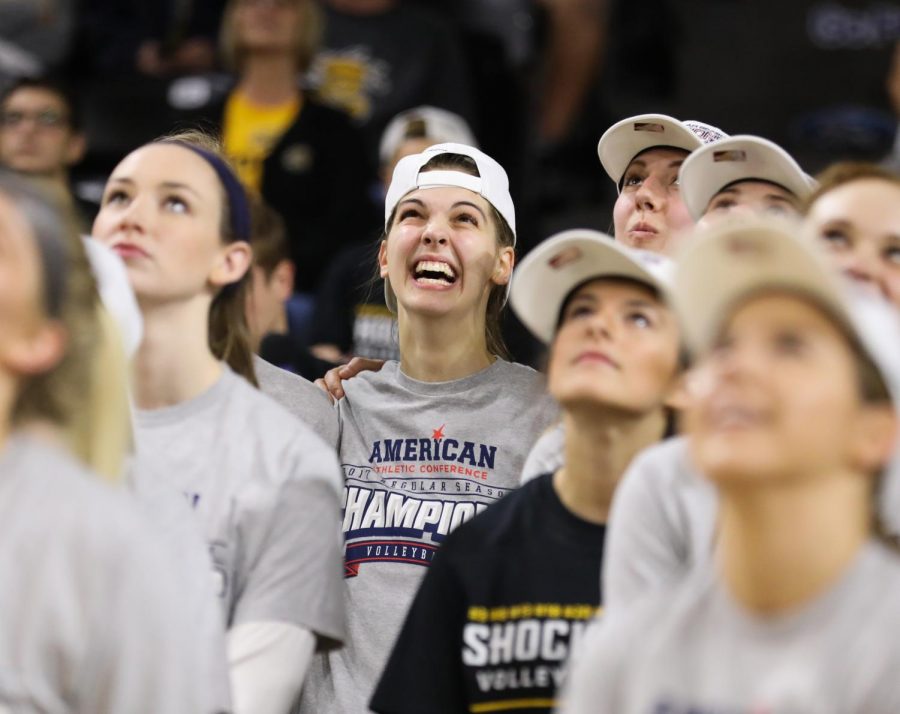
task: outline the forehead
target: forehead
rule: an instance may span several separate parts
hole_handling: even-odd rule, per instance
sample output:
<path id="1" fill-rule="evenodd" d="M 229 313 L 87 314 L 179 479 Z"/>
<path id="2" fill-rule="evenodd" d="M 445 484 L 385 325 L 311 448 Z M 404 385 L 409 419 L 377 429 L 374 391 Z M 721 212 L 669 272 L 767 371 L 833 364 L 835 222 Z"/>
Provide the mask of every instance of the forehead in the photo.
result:
<path id="1" fill-rule="evenodd" d="M 685 150 L 668 147 L 655 147 L 643 151 L 635 156 L 629 164 L 628 168 L 635 166 L 645 167 L 649 169 L 656 168 L 665 167 L 682 162 L 690 153 Z"/>
<path id="2" fill-rule="evenodd" d="M 19 107 L 26 108 L 36 107 L 60 110 L 64 110 L 68 107 L 65 98 L 55 91 L 48 88 L 32 87 L 22 87 L 13 91 L 3 102 L 3 108 Z"/>
<path id="3" fill-rule="evenodd" d="M 750 327 L 766 329 L 778 329 L 787 326 L 824 332 L 843 339 L 843 330 L 829 310 L 809 296 L 786 289 L 772 288 L 748 296 L 738 301 L 726 317 L 723 327 L 725 331 Z"/>
<path id="4" fill-rule="evenodd" d="M 177 183 L 185 185 L 205 197 L 220 196 L 221 192 L 217 175 L 211 166 L 203 159 L 188 149 L 176 145 L 152 144 L 137 149 L 123 159 L 113 171 L 111 179 L 129 179 L 136 182 L 154 185 L 166 183 Z"/>
<path id="5" fill-rule="evenodd" d="M 620 300 L 625 301 L 638 300 L 664 306 L 656 290 L 649 285 L 630 278 L 614 276 L 604 276 L 590 279 L 577 287 L 570 293 L 566 300 L 567 303 L 576 299 L 599 300 Z"/>
<path id="6" fill-rule="evenodd" d="M 886 212 L 896 213 L 900 208 L 900 186 L 885 180 L 876 178 L 869 178 L 853 181 L 830 190 L 819 197 L 813 205 L 811 213 L 823 210 L 839 210 L 850 213 L 870 215 L 873 207 L 877 208 L 879 212 Z"/>
<path id="7" fill-rule="evenodd" d="M 490 204 L 479 194 L 464 188 L 451 186 L 447 187 L 421 188 L 408 193 L 399 201 L 398 206 L 409 200 L 419 201 L 432 210 L 447 210 L 459 203 L 466 203 L 473 204 L 481 209 L 488 216 L 490 212 Z"/>
<path id="8" fill-rule="evenodd" d="M 737 198 L 744 197 L 751 198 L 759 197 L 782 198 L 794 203 L 797 201 L 796 196 L 789 190 L 777 184 L 768 181 L 756 179 L 746 179 L 729 184 L 722 188 L 716 195 L 723 193 L 727 193 Z"/>

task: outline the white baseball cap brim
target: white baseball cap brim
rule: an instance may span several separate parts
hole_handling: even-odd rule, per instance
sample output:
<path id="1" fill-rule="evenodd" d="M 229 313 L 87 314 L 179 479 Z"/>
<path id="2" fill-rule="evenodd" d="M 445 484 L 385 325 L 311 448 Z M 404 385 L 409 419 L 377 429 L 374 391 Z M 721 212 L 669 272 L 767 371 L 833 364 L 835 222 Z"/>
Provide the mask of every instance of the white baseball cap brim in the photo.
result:
<path id="1" fill-rule="evenodd" d="M 573 290 L 588 280 L 614 277 L 631 279 L 648 285 L 664 296 L 668 294 L 674 267 L 672 261 L 657 253 L 628 248 L 604 233 L 587 229 L 574 229 L 559 233 L 547 239 L 528 254 L 514 273 L 510 298 L 511 306 L 523 324 L 539 339 L 549 344 L 554 338 L 563 304 Z"/>
<path id="2" fill-rule="evenodd" d="M 614 183 L 619 184 L 628 166 L 637 155 L 649 149 L 657 147 L 669 147 L 691 152 L 703 146 L 703 141 L 687 124 L 667 115 L 659 114 L 644 114 L 627 118 L 615 124 L 605 131 L 598 143 L 598 156 L 604 169 Z"/>
<path id="3" fill-rule="evenodd" d="M 682 199 L 695 222 L 704 215 L 710 202 L 716 194 L 727 186 L 739 181 L 754 180 L 764 181 L 779 185 L 801 199 L 809 195 L 816 185 L 814 180 L 804 172 L 794 159 L 778 145 L 763 138 L 749 135 L 740 135 L 720 140 L 697 149 L 682 163 L 679 178 Z"/>
<path id="4" fill-rule="evenodd" d="M 454 143 L 443 143 L 431 146 L 421 153 L 405 157 L 397 163 L 385 198 L 385 230 L 389 230 L 389 221 L 397 205 L 404 196 L 414 190 L 444 187 L 457 187 L 466 189 L 480 195 L 491 204 L 506 221 L 512 231 L 514 246 L 516 233 L 515 210 L 509 188 L 508 176 L 502 166 L 495 160 L 475 147 Z M 420 170 L 430 161 L 441 154 L 456 154 L 466 156 L 473 160 L 480 176 L 474 176 L 460 171 L 443 169 L 424 172 Z M 389 281 L 385 277 L 385 299 L 388 307 L 392 312 L 397 313 L 397 300 Z M 507 296 L 510 289 L 507 284 Z"/>
<path id="5" fill-rule="evenodd" d="M 460 116 L 454 113 L 440 108 L 424 105 L 397 114 L 388 124 L 382 134 L 379 149 L 379 159 L 382 164 L 388 164 L 393 158 L 397 150 L 407 137 L 407 133 L 411 124 L 418 122 L 422 122 L 423 138 L 438 143 L 457 143 L 478 148 L 477 142 L 467 122 Z"/>

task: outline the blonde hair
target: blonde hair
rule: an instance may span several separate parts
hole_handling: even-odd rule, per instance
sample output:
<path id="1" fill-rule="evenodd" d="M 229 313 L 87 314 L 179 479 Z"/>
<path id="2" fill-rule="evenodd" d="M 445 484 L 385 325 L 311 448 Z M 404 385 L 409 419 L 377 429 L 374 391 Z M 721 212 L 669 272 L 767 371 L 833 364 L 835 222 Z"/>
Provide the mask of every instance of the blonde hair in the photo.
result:
<path id="1" fill-rule="evenodd" d="M 299 73 L 307 70 L 320 45 L 324 23 L 321 10 L 313 0 L 292 0 L 299 14 L 300 31 L 294 47 L 296 65 Z M 226 6 L 220 26 L 219 43 L 220 51 L 224 65 L 232 71 L 240 72 L 246 53 L 239 43 L 236 15 L 237 7 L 243 0 L 230 0 Z"/>
<path id="2" fill-rule="evenodd" d="M 249 268 L 241 279 L 224 287 L 214 296 L 210 309 L 208 323 L 208 344 L 213 355 L 228 364 L 230 368 L 254 385 L 258 386 L 253 360 L 253 352 L 249 326 L 247 322 L 245 306 L 251 278 Z M 200 130 L 190 129 L 176 132 L 164 136 L 151 143 L 179 143 L 196 147 L 214 155 L 234 171 L 222 149 L 221 143 L 214 137 Z M 234 242 L 239 239 L 233 234 L 230 203 L 224 187 L 220 186 L 222 209 L 220 219 L 220 232 L 223 245 Z"/>
<path id="3" fill-rule="evenodd" d="M 114 482 L 122 476 L 125 460 L 133 442 L 127 394 L 127 374 L 123 345 L 101 303 L 89 261 L 75 225 L 74 215 L 25 180 L 5 172 L 0 172 L 0 192 L 10 198 L 29 224 L 41 258 L 41 283 L 43 287 L 43 311 L 48 319 L 59 321 L 67 335 L 66 349 L 59 363 L 46 372 L 22 379 L 10 419 L 15 426 L 36 422 L 49 422 L 60 428 L 71 451 L 97 473 Z"/>

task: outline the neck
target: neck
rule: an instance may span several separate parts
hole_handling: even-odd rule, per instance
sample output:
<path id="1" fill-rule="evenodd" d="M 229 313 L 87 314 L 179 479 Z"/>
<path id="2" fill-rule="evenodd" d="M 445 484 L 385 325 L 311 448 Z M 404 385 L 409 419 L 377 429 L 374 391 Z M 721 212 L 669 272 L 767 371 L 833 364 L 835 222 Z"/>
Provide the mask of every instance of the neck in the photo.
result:
<path id="1" fill-rule="evenodd" d="M 842 474 L 826 478 L 796 480 L 777 487 L 763 487 L 745 484 L 721 489 L 720 530 L 718 557 L 721 574 L 732 595 L 748 609 L 764 613 L 783 611 L 807 602 L 835 582 L 850 563 L 870 535 L 869 493 L 862 478 L 857 475 Z"/>
<path id="2" fill-rule="evenodd" d="M 283 308 L 277 312 L 268 325 L 263 329 L 258 332 L 255 328 L 251 336 L 252 349 L 254 353 L 259 353 L 262 341 L 267 335 L 272 334 L 283 335 L 288 334 L 289 330 L 287 315 L 287 309 Z"/>
<path id="3" fill-rule="evenodd" d="M 204 298 L 185 303 L 168 303 L 149 306 L 141 305 L 144 322 L 144 337 L 135 359 L 134 396 L 137 407 L 143 409 L 154 409 L 174 405 L 198 396 L 211 387 L 221 375 L 222 367 L 209 348 L 207 323 L 210 300 Z"/>
<path id="4" fill-rule="evenodd" d="M 638 452 L 660 440 L 665 429 L 666 416 L 663 408 L 638 416 L 623 416 L 621 412 L 599 413 L 594 409 L 564 410 L 565 447 L 565 464 L 554 476 L 553 485 L 564 506 L 571 512 L 587 521 L 602 524 L 606 523 L 614 490 L 626 469 Z"/>
<path id="5" fill-rule="evenodd" d="M 494 357 L 488 353 L 485 341 L 483 320 L 460 321 L 458 317 L 448 315 L 440 318 L 433 318 L 404 312 L 399 329 L 401 361 L 401 369 L 408 376 L 419 381 L 437 382 L 461 379 L 484 369 L 493 363 Z"/>
<path id="6" fill-rule="evenodd" d="M 254 54 L 247 57 L 243 64 L 238 89 L 249 101 L 261 105 L 275 105 L 302 98 L 297 83 L 298 71 L 294 60 L 289 54 Z"/>

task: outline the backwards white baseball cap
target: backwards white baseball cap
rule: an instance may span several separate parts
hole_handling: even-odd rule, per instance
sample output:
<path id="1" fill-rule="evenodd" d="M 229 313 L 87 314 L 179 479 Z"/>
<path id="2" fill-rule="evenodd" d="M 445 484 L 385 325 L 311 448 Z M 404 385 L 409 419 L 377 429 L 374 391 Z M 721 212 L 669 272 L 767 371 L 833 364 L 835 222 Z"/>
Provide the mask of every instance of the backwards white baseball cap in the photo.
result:
<path id="1" fill-rule="evenodd" d="M 673 148 L 692 152 L 706 144 L 722 139 L 728 135 L 717 128 L 698 121 L 681 121 L 663 114 L 643 114 L 622 120 L 610 127 L 601 137 L 598 143 L 598 155 L 603 168 L 616 185 L 619 185 L 629 164 L 639 154 L 652 148 Z"/>
<path id="2" fill-rule="evenodd" d="M 515 208 L 510 194 L 508 177 L 502 166 L 495 160 L 475 147 L 454 143 L 443 143 L 431 146 L 421 153 L 405 157 L 397 163 L 385 200 L 385 230 L 389 230 L 389 221 L 397 205 L 404 196 L 414 190 L 444 187 L 457 187 L 469 190 L 480 195 L 491 204 L 506 221 L 512 232 L 514 246 L 516 237 Z M 473 176 L 458 170 L 444 169 L 424 171 L 420 170 L 430 161 L 441 154 L 453 154 L 467 156 L 475 162 L 479 176 Z M 385 277 L 385 297 L 388 308 L 393 312 L 397 313 L 397 301 L 389 280 Z M 511 287 L 507 284 L 507 296 Z"/>
<path id="3" fill-rule="evenodd" d="M 511 305 L 521 321 L 536 337 L 548 344 L 553 340 L 563 305 L 573 290 L 589 280 L 601 278 L 627 278 L 649 285 L 666 298 L 670 289 L 674 266 L 671 260 L 657 253 L 628 248 L 604 233 L 587 229 L 574 229 L 559 233 L 545 240 L 527 255 L 514 273 L 510 298 Z"/>
<path id="4" fill-rule="evenodd" d="M 452 142 L 477 147 L 477 142 L 467 122 L 460 116 L 454 113 L 440 108 L 424 105 L 398 113 L 388 124 L 382 134 L 379 149 L 379 159 L 382 164 L 389 163 L 402 143 L 408 139 L 421 138 L 440 143 Z"/>
<path id="5" fill-rule="evenodd" d="M 740 135 L 723 139 L 694 151 L 682 164 L 679 177 L 682 199 L 693 219 L 697 221 L 705 212 L 712 198 L 720 191 L 732 183 L 747 180 L 760 180 L 779 185 L 801 199 L 809 195 L 816 186 L 814 179 L 805 173 L 793 158 L 777 144 L 757 136 Z"/>

